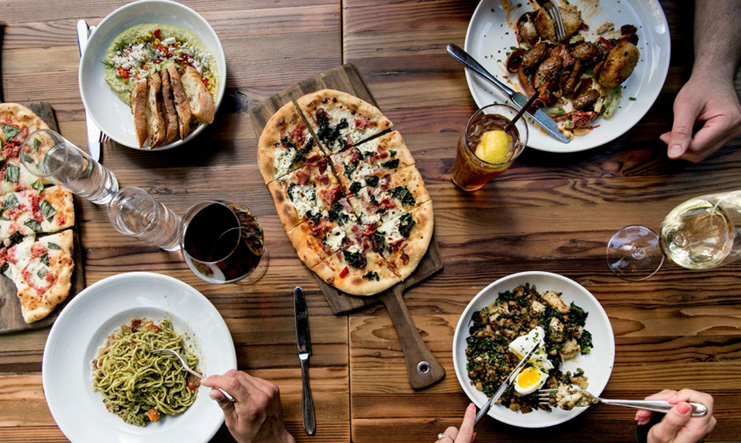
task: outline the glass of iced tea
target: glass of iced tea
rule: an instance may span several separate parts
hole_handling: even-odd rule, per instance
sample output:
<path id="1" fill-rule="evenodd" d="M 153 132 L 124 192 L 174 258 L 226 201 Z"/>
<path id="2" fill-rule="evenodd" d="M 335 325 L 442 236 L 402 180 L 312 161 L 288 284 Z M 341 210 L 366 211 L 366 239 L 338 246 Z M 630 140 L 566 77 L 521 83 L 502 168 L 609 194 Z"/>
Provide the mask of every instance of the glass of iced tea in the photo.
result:
<path id="1" fill-rule="evenodd" d="M 527 143 L 528 135 L 528 129 L 524 117 L 517 120 L 510 130 L 505 133 L 504 129 L 519 111 L 511 106 L 492 104 L 478 110 L 470 119 L 458 143 L 456 156 L 451 176 L 452 182 L 465 191 L 474 191 L 479 189 L 492 179 L 506 171 L 523 150 Z"/>
<path id="2" fill-rule="evenodd" d="M 255 216 L 247 207 L 223 201 L 214 200 L 202 202 L 190 208 L 182 220 L 180 240 L 182 250 L 186 263 L 197 276 L 210 283 L 227 283 L 252 284 L 261 278 L 267 270 L 269 258 L 265 247 L 262 227 Z"/>

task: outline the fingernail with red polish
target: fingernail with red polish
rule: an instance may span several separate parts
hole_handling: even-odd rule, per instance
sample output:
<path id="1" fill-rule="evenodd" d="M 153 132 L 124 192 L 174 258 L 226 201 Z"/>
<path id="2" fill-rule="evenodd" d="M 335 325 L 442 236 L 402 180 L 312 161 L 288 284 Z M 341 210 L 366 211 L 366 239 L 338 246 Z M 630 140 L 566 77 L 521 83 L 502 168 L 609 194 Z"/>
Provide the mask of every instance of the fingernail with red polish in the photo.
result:
<path id="1" fill-rule="evenodd" d="M 684 402 L 680 402 L 680 403 L 676 405 L 677 412 L 678 412 L 683 415 L 687 414 L 691 409 L 690 405 Z"/>

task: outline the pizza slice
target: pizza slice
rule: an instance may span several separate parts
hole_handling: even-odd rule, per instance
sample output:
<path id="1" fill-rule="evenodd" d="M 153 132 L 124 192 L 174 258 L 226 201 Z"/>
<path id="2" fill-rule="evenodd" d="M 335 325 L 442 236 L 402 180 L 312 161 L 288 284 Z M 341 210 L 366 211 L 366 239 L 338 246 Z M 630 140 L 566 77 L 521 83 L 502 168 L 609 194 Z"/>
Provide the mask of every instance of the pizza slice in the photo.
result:
<path id="1" fill-rule="evenodd" d="M 392 174 L 398 169 L 415 164 L 414 161 L 399 132 L 395 131 L 365 142 L 340 153 L 334 154 L 330 157 L 337 175 L 344 186 L 349 189 L 353 182 L 357 182 L 362 186 L 375 185 L 383 175 Z"/>
<path id="2" fill-rule="evenodd" d="M 21 105 L 9 103 L 0 104 L 0 139 L 2 147 L 0 154 L 0 194 L 4 194 L 21 189 L 25 189 L 33 187 L 42 188 L 47 182 L 39 179 L 22 166 L 19 157 L 22 145 L 29 133 L 39 129 L 48 129 L 47 125 L 31 111 Z M 40 144 L 40 140 L 34 142 Z"/>
<path id="3" fill-rule="evenodd" d="M 294 227 L 319 215 L 326 217 L 333 204 L 343 193 L 343 189 L 329 168 L 328 159 L 323 157 L 317 161 L 306 165 L 278 179 L 268 183 L 268 187 L 274 200 L 278 214 L 286 231 L 290 231 Z"/>
<path id="4" fill-rule="evenodd" d="M 389 288 L 401 280 L 395 273 L 391 271 L 385 259 L 379 254 L 373 251 L 368 241 L 355 244 L 331 254 L 312 269 L 316 274 L 326 282 L 339 290 L 353 295 L 366 296 L 373 295 Z"/>
<path id="5" fill-rule="evenodd" d="M 396 217 L 403 212 L 407 212 L 420 205 L 430 200 L 430 196 L 425 186 L 422 178 L 415 166 L 409 166 L 398 170 L 393 174 L 386 174 L 378 178 L 378 183 L 366 176 L 365 181 L 369 185 L 363 188 L 359 182 L 354 182 L 350 185 L 348 198 L 356 213 L 360 215 L 362 223 L 368 225 L 378 224 Z"/>
<path id="6" fill-rule="evenodd" d="M 27 323 L 35 322 L 49 315 L 55 307 L 66 299 L 70 291 L 72 274 L 74 269 L 73 250 L 73 230 L 66 230 L 61 233 L 50 235 L 36 239 L 32 237 L 26 237 L 19 243 L 5 250 L 0 251 L 0 270 L 12 279 L 17 289 L 23 317 Z"/>
<path id="7" fill-rule="evenodd" d="M 258 145 L 258 166 L 266 184 L 287 174 L 292 171 L 321 158 L 322 153 L 306 126 L 296 111 L 294 104 L 290 102 L 284 106 L 272 116 L 266 125 L 261 135 Z"/>
<path id="8" fill-rule="evenodd" d="M 382 255 L 388 264 L 389 268 L 403 281 L 414 271 L 428 249 L 434 231 L 434 220 L 432 202 L 428 201 L 409 212 L 404 212 L 380 225 L 370 237 L 373 251 Z"/>
<path id="9" fill-rule="evenodd" d="M 349 94 L 337 90 L 325 89 L 303 96 L 296 102 L 306 118 L 312 129 L 325 149 L 332 153 L 336 153 L 358 144 L 375 135 L 379 134 L 393 125 L 375 106 Z"/>
<path id="10" fill-rule="evenodd" d="M 51 186 L 40 191 L 33 188 L 5 194 L 0 205 L 0 241 L 5 241 L 20 236 L 34 236 L 39 233 L 53 233 L 74 225 L 75 219 L 73 198 L 70 192 L 58 186 Z"/>
<path id="11" fill-rule="evenodd" d="M 316 213 L 308 220 L 291 229 L 287 234 L 300 259 L 307 267 L 312 268 L 325 259 L 332 253 L 347 247 L 356 242 L 363 232 L 357 225 L 357 218 L 354 213 L 351 206 L 345 197 L 341 196 L 329 205 L 329 210 L 325 213 Z"/>

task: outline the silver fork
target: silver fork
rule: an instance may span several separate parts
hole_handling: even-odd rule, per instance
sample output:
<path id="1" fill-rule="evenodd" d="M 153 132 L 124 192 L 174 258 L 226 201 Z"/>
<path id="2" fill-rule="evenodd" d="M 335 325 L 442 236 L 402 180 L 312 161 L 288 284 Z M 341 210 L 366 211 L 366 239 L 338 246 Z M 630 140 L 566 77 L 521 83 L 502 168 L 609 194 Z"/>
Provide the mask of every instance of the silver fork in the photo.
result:
<path id="1" fill-rule="evenodd" d="M 547 15 L 554 21 L 555 25 L 555 30 L 557 39 L 559 42 L 564 39 L 565 35 L 565 29 L 563 24 L 563 20 L 561 15 L 560 10 L 557 4 L 550 0 L 536 0 L 539 6 L 544 9 Z"/>
<path id="2" fill-rule="evenodd" d="M 102 130 L 99 138 L 100 144 L 110 141 L 110 137 L 104 132 Z"/>
<path id="3" fill-rule="evenodd" d="M 150 352 L 160 354 L 169 354 L 174 356 L 178 358 L 185 370 L 199 379 L 203 379 L 205 377 L 193 370 L 188 366 L 187 362 L 184 357 L 180 354 L 170 349 L 157 349 Z M 224 394 L 227 399 L 233 403 L 236 403 L 236 400 L 229 394 L 225 391 L 220 388 L 216 388 L 223 394 Z"/>
<path id="4" fill-rule="evenodd" d="M 657 412 L 665 413 L 670 411 L 675 406 L 665 401 L 651 400 L 616 400 L 600 398 L 583 389 L 573 384 L 570 388 L 585 395 L 585 398 L 590 404 L 601 403 L 609 405 L 620 406 Z M 552 393 L 559 391 L 556 389 L 542 389 L 538 391 L 540 404 L 548 404 Z M 703 404 L 691 402 L 690 405 L 694 408 L 692 416 L 703 416 L 707 414 L 707 407 Z M 578 404 L 575 406 L 588 406 L 584 404 Z"/>

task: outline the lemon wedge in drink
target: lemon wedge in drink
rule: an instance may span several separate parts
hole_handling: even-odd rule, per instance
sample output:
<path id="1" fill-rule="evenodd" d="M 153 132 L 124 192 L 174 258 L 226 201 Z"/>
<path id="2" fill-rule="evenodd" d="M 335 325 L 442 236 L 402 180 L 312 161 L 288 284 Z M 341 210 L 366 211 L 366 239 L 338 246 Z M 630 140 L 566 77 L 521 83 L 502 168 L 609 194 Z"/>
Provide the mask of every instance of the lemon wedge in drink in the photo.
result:
<path id="1" fill-rule="evenodd" d="M 496 164 L 506 162 L 509 158 L 512 141 L 512 139 L 510 135 L 501 130 L 495 130 L 493 131 L 488 131 L 483 134 L 481 141 L 476 148 L 475 155 L 479 158 L 489 163 Z"/>

